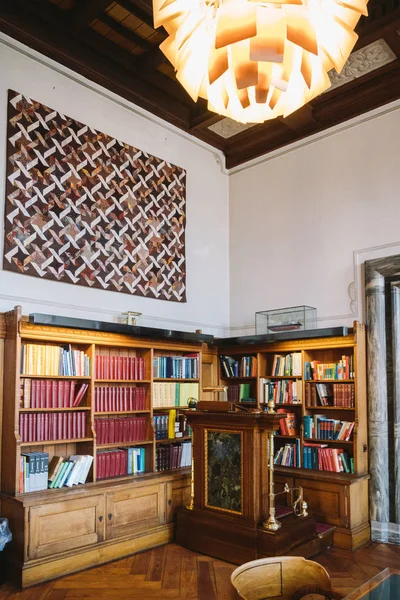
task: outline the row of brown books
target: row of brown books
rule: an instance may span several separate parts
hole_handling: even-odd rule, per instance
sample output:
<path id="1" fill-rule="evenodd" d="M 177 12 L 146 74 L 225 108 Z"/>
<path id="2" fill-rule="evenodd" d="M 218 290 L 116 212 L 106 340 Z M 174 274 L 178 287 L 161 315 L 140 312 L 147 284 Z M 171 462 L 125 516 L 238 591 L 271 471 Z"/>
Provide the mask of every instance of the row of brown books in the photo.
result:
<path id="1" fill-rule="evenodd" d="M 78 439 L 85 438 L 86 428 L 86 413 L 79 411 L 75 412 L 43 413 L 24 413 L 19 415 L 19 429 L 21 442 L 29 442 L 59 440 Z"/>
<path id="2" fill-rule="evenodd" d="M 173 469 L 187 467 L 191 466 L 192 446 L 190 441 L 186 442 L 162 446 L 159 446 L 156 450 L 156 466 L 155 470 L 158 472 Z"/>
<path id="3" fill-rule="evenodd" d="M 347 408 L 355 408 L 355 388 L 353 383 L 342 384 L 305 383 L 305 402 L 306 406 L 331 406 Z"/>
<path id="4" fill-rule="evenodd" d="M 127 417 L 95 418 L 95 428 L 97 443 L 99 445 L 103 445 L 119 443 L 142 441 L 146 441 L 146 417 L 142 416 L 143 417 Z"/>
<path id="5" fill-rule="evenodd" d="M 125 411 L 146 410 L 146 389 L 142 387 L 114 386 L 103 386 L 95 388 L 95 412 Z"/>
<path id="6" fill-rule="evenodd" d="M 96 355 L 95 360 L 95 379 L 132 380 L 141 380 L 145 379 L 145 359 L 141 357 L 121 356 Z"/>
<path id="7" fill-rule="evenodd" d="M 80 405 L 88 388 L 88 383 L 79 384 L 74 381 L 67 380 L 45 379 L 46 380 L 24 378 L 21 382 L 20 408 L 30 409 L 35 408 L 41 409 L 48 408 L 63 408 L 76 407 Z"/>

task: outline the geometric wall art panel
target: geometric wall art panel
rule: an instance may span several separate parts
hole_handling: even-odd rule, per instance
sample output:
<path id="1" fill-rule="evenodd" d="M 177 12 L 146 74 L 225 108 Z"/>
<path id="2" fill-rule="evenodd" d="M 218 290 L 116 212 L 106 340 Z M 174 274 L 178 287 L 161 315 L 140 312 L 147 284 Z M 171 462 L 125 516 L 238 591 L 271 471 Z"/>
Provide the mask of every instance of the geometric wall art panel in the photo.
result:
<path id="1" fill-rule="evenodd" d="M 185 244 L 186 208 L 186 175 L 185 170 L 80 123 L 17 92 L 8 91 L 7 174 L 3 269 L 46 279 L 171 301 L 186 302 Z"/>

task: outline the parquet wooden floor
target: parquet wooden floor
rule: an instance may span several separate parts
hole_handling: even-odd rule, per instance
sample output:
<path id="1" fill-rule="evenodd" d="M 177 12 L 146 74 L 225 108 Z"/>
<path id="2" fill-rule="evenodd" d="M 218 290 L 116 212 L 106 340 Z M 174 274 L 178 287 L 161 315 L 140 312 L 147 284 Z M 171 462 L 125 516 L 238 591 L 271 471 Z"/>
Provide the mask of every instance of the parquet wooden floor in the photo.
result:
<path id="1" fill-rule="evenodd" d="M 194 600 L 230 600 L 230 574 L 235 567 L 230 564 L 191 552 L 174 544 L 169 545 L 146 552 L 21 591 L 9 584 L 0 586 L 0 600 Z M 332 577 L 333 588 L 345 595 L 387 567 L 400 568 L 400 547 L 389 545 L 369 543 L 359 550 L 352 552 L 333 547 L 314 558 L 326 568 Z"/>

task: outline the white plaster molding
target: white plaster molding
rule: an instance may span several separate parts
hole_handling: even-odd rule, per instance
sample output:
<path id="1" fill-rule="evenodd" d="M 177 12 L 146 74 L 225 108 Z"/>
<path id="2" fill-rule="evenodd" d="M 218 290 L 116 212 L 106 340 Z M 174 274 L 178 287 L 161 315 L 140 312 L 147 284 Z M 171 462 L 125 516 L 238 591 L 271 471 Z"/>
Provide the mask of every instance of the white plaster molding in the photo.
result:
<path id="1" fill-rule="evenodd" d="M 389 543 L 400 545 L 400 525 L 393 523 L 383 523 L 376 521 L 371 521 L 371 537 L 372 541 L 378 542 Z"/>
<path id="2" fill-rule="evenodd" d="M 383 39 L 379 39 L 374 42 L 351 54 L 340 74 L 333 70 L 328 73 L 331 83 L 331 87 L 325 93 L 367 74 L 391 62 L 395 61 L 397 57 L 388 45 Z"/>
<path id="3" fill-rule="evenodd" d="M 151 113 L 105 88 L 84 77 L 72 70 L 25 45 L 5 34 L 0 31 L 0 43 L 59 73 L 67 77 L 71 80 L 82 85 L 94 93 L 106 98 L 127 110 L 163 128 L 193 144 L 211 153 L 220 167 L 222 173 L 229 174 L 225 167 L 225 157 L 223 153 L 214 147 L 156 116 Z M 166 136 L 164 144 L 168 145 L 168 139 Z"/>
<path id="4" fill-rule="evenodd" d="M 354 300 L 352 300 L 354 307 L 354 317 L 363 322 L 365 322 L 365 292 L 364 271 L 363 264 L 368 260 L 400 254 L 400 241 L 396 241 L 391 243 L 364 248 L 353 252 L 353 264 L 354 280 L 349 287 L 353 285 L 354 293 Z"/>
<path id="5" fill-rule="evenodd" d="M 319 133 L 314 134 L 305 138 L 256 158 L 228 170 L 229 175 L 241 172 L 281 157 L 291 153 L 299 149 L 315 143 L 320 140 L 325 139 L 347 130 L 385 115 L 396 111 L 400 109 L 400 99 L 346 121 L 338 125 L 332 127 Z"/>
<path id="6" fill-rule="evenodd" d="M 255 123 L 243 123 L 237 122 L 227 117 L 225 117 L 217 122 L 209 126 L 208 129 L 225 139 L 228 139 L 256 125 Z"/>

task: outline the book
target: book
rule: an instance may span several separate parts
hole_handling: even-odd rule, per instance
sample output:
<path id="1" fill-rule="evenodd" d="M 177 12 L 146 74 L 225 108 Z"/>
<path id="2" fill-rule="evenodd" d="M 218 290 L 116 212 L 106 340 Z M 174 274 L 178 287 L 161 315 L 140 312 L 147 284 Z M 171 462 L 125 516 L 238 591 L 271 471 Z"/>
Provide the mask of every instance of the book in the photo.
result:
<path id="1" fill-rule="evenodd" d="M 89 385 L 85 383 L 86 384 L 82 384 L 77 393 L 73 402 L 72 406 L 74 407 L 78 407 L 82 401 L 83 397 L 89 386 Z"/>

